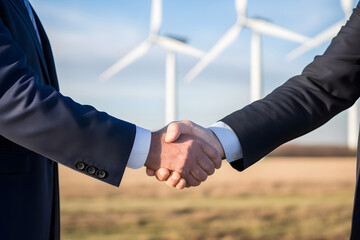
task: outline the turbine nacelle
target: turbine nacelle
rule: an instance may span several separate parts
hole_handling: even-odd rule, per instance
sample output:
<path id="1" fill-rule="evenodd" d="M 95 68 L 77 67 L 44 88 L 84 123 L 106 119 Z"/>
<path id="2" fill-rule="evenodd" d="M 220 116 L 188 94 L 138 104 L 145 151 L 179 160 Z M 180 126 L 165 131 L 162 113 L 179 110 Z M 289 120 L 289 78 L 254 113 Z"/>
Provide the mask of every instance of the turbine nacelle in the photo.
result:
<path id="1" fill-rule="evenodd" d="M 194 66 L 188 73 L 185 77 L 186 81 L 190 82 L 224 51 L 231 44 L 232 44 L 239 35 L 243 27 L 246 27 L 260 34 L 264 34 L 296 42 L 302 43 L 310 39 L 302 35 L 286 29 L 275 25 L 264 19 L 258 18 L 248 18 L 246 15 L 247 0 L 235 0 L 235 4 L 236 10 L 238 15 L 236 23 L 228 30 L 205 56 L 201 59 L 199 63 Z"/>
<path id="2" fill-rule="evenodd" d="M 200 58 L 204 56 L 204 52 L 189 45 L 184 41 L 177 37 L 167 36 L 163 36 L 159 35 L 159 31 L 161 27 L 162 21 L 162 0 L 152 0 L 151 14 L 150 33 L 147 39 L 126 55 L 121 59 L 111 66 L 106 70 L 99 76 L 99 80 L 103 82 L 111 78 L 117 73 L 125 68 L 140 58 L 147 53 L 154 44 L 156 44 L 168 51 L 171 51 L 177 53 L 181 53 L 195 57 Z"/>
<path id="3" fill-rule="evenodd" d="M 166 110 L 165 119 L 166 123 L 176 120 L 176 107 L 177 109 L 176 98 L 177 93 L 176 84 L 176 53 L 182 53 L 191 56 L 200 58 L 204 56 L 204 52 L 188 45 L 186 39 L 172 36 L 163 36 L 158 34 L 162 23 L 162 0 L 152 0 L 150 31 L 149 35 L 147 39 L 110 67 L 99 76 L 99 81 L 105 81 L 111 78 L 117 73 L 145 55 L 154 44 L 158 45 L 167 51 L 166 66 L 166 92 L 165 99 Z"/>

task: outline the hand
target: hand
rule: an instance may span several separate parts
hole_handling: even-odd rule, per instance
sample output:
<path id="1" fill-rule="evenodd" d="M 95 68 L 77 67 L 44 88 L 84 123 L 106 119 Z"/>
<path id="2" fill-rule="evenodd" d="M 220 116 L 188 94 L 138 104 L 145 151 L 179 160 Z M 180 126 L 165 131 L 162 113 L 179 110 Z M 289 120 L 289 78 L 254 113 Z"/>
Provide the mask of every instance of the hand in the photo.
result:
<path id="1" fill-rule="evenodd" d="M 210 130 L 202 127 L 190 121 L 183 121 L 181 122 L 174 122 L 168 125 L 167 132 L 165 139 L 165 143 L 166 142 L 170 143 L 175 141 L 183 134 L 187 134 L 191 135 L 196 136 L 206 141 L 215 148 L 223 159 L 225 155 L 221 144 L 214 133 Z M 163 168 L 158 169 L 160 170 L 155 171 L 151 169 L 147 169 L 147 175 L 151 176 L 155 176 L 160 181 L 166 181 L 166 184 L 170 186 L 175 187 L 179 189 L 183 189 L 185 185 L 185 180 L 181 178 L 180 174 L 175 172 L 171 172 L 167 169 Z M 187 187 L 194 186 L 189 183 L 187 183 Z"/>
<path id="2" fill-rule="evenodd" d="M 221 158 L 225 158 L 225 154 L 222 146 L 220 142 L 214 133 L 209 129 L 203 127 L 192 122 L 193 121 L 186 120 L 184 121 L 173 122 L 168 125 L 168 127 L 165 142 L 170 143 L 171 143 L 177 140 L 182 134 L 186 134 L 198 137 L 207 142 L 216 149 L 219 154 L 220 154 Z"/>
<path id="3" fill-rule="evenodd" d="M 154 176 L 160 181 L 166 181 L 165 183 L 170 186 L 173 187 L 175 187 L 180 190 L 185 188 L 187 186 L 186 181 L 185 179 L 181 177 L 180 173 L 179 173 L 175 171 L 171 171 L 165 168 L 161 168 L 157 170 L 156 171 L 148 168 L 146 168 L 146 172 L 148 176 Z"/>
<path id="4" fill-rule="evenodd" d="M 197 186 L 202 182 L 206 180 L 208 176 L 214 173 L 215 168 L 221 168 L 221 158 L 217 150 L 206 142 L 198 137 L 184 134 L 178 136 L 177 139 L 170 143 L 165 142 L 167 127 L 152 133 L 150 149 L 148 157 L 144 165 L 149 169 L 157 170 L 163 168 L 173 171 L 171 175 L 170 183 L 174 179 L 178 178 L 177 183 L 181 182 L 185 185 L 184 181 L 191 186 Z M 183 178 L 180 182 L 180 173 Z M 158 172 L 160 176 L 161 171 Z"/>

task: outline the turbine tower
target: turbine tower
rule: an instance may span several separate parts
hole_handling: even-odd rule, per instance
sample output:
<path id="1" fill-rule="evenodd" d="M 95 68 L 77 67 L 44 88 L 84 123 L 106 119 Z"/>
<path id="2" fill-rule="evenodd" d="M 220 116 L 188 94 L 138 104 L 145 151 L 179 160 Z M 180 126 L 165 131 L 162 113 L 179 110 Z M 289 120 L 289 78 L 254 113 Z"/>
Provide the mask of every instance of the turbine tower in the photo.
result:
<path id="1" fill-rule="evenodd" d="M 166 66 L 166 105 L 165 122 L 167 123 L 176 120 L 177 105 L 176 96 L 177 91 L 176 84 L 176 53 L 181 53 L 195 57 L 200 58 L 204 56 L 204 52 L 188 45 L 185 41 L 172 37 L 159 35 L 159 31 L 162 23 L 162 0 L 152 0 L 151 20 L 150 27 L 150 33 L 147 39 L 110 67 L 99 76 L 99 81 L 106 81 L 125 68 L 146 54 L 153 45 L 158 45 L 167 51 Z"/>
<path id="2" fill-rule="evenodd" d="M 247 17 L 247 0 L 235 0 L 235 7 L 237 14 L 237 21 L 214 46 L 200 61 L 197 65 L 195 65 L 185 77 L 186 81 L 191 81 L 224 51 L 229 46 L 234 42 L 239 35 L 243 27 L 251 29 L 253 33 L 251 41 L 251 92 L 250 100 L 253 101 L 258 100 L 261 96 L 261 34 L 264 34 L 288 40 L 296 42 L 302 43 L 308 40 L 308 38 L 296 33 L 275 25 L 265 20 L 257 18 L 251 18 Z"/>
<path id="3" fill-rule="evenodd" d="M 317 35 L 313 38 L 305 42 L 305 43 L 288 54 L 287 57 L 290 60 L 297 58 L 310 50 L 315 48 L 328 41 L 335 37 L 336 35 L 349 18 L 352 12 L 353 4 L 353 0 L 340 0 L 341 7 L 344 12 L 344 18 L 341 20 Z M 348 109 L 348 113 L 347 144 L 348 148 L 353 149 L 357 149 L 358 135 L 359 130 L 358 109 L 358 101 L 352 107 Z"/>

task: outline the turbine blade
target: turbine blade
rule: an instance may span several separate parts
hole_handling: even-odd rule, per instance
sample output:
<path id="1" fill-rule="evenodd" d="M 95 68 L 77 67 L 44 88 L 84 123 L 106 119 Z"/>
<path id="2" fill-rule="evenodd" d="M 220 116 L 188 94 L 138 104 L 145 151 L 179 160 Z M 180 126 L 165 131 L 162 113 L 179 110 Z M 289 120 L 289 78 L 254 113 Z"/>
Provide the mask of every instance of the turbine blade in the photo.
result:
<path id="1" fill-rule="evenodd" d="M 302 45 L 289 53 L 286 57 L 289 60 L 293 60 L 304 54 L 310 50 L 317 47 L 336 36 L 340 29 L 343 25 L 345 21 L 340 21 L 334 25 L 317 35 L 313 38 L 307 41 Z"/>
<path id="2" fill-rule="evenodd" d="M 159 34 L 158 33 L 162 23 L 162 0 L 152 0 L 151 20 L 150 29 L 151 33 L 155 34 Z"/>
<path id="3" fill-rule="evenodd" d="M 341 0 L 341 6 L 345 14 L 346 19 L 348 19 L 350 16 L 352 12 L 353 4 L 353 0 Z"/>
<path id="4" fill-rule="evenodd" d="M 156 41 L 159 45 L 171 51 L 177 52 L 192 56 L 199 58 L 203 57 L 204 56 L 204 52 L 189 45 L 185 43 L 172 38 L 159 36 L 159 37 Z"/>
<path id="5" fill-rule="evenodd" d="M 100 81 L 105 81 L 112 77 L 117 73 L 138 59 L 147 53 L 147 52 L 150 48 L 152 44 L 151 42 L 147 41 L 145 41 L 138 46 L 129 53 L 126 56 L 119 60 L 100 75 L 99 78 Z"/>
<path id="6" fill-rule="evenodd" d="M 189 72 L 185 77 L 185 80 L 189 82 L 193 80 L 201 71 L 217 57 L 236 39 L 241 31 L 242 27 L 243 26 L 237 24 L 232 27 L 214 46 L 200 61 L 200 62 L 195 65 Z"/>
<path id="7" fill-rule="evenodd" d="M 245 25 L 252 29 L 254 31 L 276 37 L 285 39 L 296 42 L 302 43 L 308 40 L 309 40 L 309 38 L 300 34 L 294 32 L 281 27 L 275 25 L 271 23 L 261 19 L 248 19 L 245 23 Z"/>
<path id="8" fill-rule="evenodd" d="M 249 0 L 235 0 L 235 7 L 239 18 L 240 16 L 244 17 L 246 16 L 247 2 Z"/>

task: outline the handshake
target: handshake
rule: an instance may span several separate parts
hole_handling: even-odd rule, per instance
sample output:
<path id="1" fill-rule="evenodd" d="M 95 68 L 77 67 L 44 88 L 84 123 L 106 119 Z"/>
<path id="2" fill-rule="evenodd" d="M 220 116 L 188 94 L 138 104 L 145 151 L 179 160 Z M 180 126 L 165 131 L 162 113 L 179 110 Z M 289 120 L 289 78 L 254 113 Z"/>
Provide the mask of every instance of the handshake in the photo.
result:
<path id="1" fill-rule="evenodd" d="M 225 155 L 221 144 L 215 134 L 210 130 L 202 127 L 190 121 L 172 122 L 171 124 L 160 130 L 151 134 L 151 144 L 148 156 L 145 163 L 147 175 L 156 177 L 159 181 L 166 181 L 167 185 L 181 189 L 188 187 L 197 186 L 206 180 L 208 176 L 213 174 L 215 170 L 221 167 L 222 160 Z"/>

